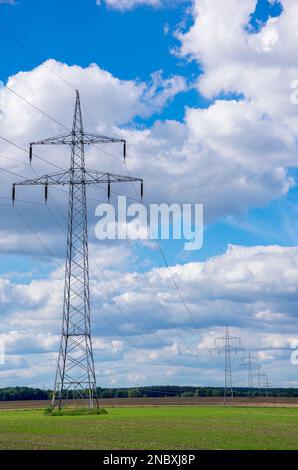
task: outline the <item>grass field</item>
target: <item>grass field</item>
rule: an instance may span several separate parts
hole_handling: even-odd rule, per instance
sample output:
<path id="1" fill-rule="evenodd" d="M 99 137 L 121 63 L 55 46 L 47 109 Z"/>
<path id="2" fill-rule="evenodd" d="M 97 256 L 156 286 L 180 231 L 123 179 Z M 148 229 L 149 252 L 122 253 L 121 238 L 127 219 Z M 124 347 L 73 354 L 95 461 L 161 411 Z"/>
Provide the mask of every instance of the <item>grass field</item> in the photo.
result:
<path id="1" fill-rule="evenodd" d="M 150 407 L 144 408 L 110 408 L 107 415 L 91 416 L 45 416 L 41 410 L 15 411 L 0 411 L 0 449 L 143 449 L 147 450 L 166 449 L 296 449 L 298 448 L 298 408 L 292 408 L 190 407 Z"/>

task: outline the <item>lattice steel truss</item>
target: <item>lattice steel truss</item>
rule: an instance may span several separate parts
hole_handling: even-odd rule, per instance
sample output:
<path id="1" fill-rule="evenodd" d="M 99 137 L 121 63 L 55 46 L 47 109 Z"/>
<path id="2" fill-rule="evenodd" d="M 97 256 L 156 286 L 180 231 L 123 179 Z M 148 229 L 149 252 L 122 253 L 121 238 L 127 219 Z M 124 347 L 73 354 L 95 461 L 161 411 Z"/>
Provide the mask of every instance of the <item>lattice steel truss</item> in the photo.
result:
<path id="1" fill-rule="evenodd" d="M 267 374 L 263 371 L 261 366 L 257 364 L 254 370 L 254 376 L 256 380 L 257 386 L 257 387 L 261 393 L 262 389 L 264 392 L 269 390 L 271 387 L 271 383 L 269 378 Z"/>
<path id="2" fill-rule="evenodd" d="M 91 336 L 88 245 L 86 186 L 93 184 L 108 184 L 108 197 L 110 197 L 112 183 L 141 182 L 141 197 L 143 193 L 143 179 L 85 169 L 85 145 L 101 143 L 121 143 L 123 147 L 124 159 L 126 155 L 126 140 L 84 132 L 79 93 L 76 90 L 76 99 L 72 130 L 69 134 L 61 135 L 30 144 L 29 158 L 31 163 L 33 154 L 32 149 L 34 145 L 71 145 L 71 160 L 70 169 L 62 172 L 47 175 L 13 184 L 12 193 L 13 203 L 15 203 L 16 185 L 43 185 L 45 189 L 45 201 L 48 197 L 48 185 L 69 185 L 69 200 L 67 246 L 62 329 L 61 340 L 52 403 L 61 409 L 68 397 L 70 391 L 76 391 L 83 399 L 87 399 L 89 408 L 98 406 L 96 394 L 96 380 Z"/>
<path id="3" fill-rule="evenodd" d="M 257 367 L 256 358 L 252 355 L 251 351 L 248 351 L 242 361 L 241 366 L 243 368 L 247 370 L 248 376 L 248 397 L 253 397 L 254 393 L 254 377 L 255 371 Z"/>
<path id="4" fill-rule="evenodd" d="M 234 399 L 233 385 L 232 376 L 231 355 L 232 353 L 236 354 L 245 351 L 240 347 L 241 341 L 239 337 L 232 337 L 229 332 L 229 328 L 227 325 L 225 336 L 216 338 L 214 340 L 214 345 L 215 347 L 210 350 L 210 352 L 214 351 L 220 354 L 224 354 L 225 374 L 224 399 L 224 404 L 226 404 L 229 398 L 232 400 Z M 218 342 L 220 344 L 217 346 Z"/>

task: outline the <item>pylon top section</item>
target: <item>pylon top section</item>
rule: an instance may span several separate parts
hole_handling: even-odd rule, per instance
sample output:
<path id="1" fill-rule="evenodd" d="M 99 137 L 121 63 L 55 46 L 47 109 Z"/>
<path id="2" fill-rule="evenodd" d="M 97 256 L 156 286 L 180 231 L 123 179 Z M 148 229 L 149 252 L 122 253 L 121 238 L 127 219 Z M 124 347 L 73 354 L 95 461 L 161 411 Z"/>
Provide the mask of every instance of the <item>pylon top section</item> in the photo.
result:
<path id="1" fill-rule="evenodd" d="M 229 331 L 229 327 L 227 325 L 226 329 L 225 336 L 221 337 L 218 337 L 214 339 L 214 346 L 216 346 L 209 351 L 215 351 L 219 353 L 223 353 L 228 351 L 233 353 L 244 352 L 244 350 L 241 346 L 241 339 L 238 337 L 231 336 Z"/>
<path id="2" fill-rule="evenodd" d="M 77 89 L 76 91 L 76 97 L 75 110 L 74 114 L 72 131 L 73 135 L 83 135 L 83 122 L 82 118 L 81 107 L 79 91 Z"/>
<path id="3" fill-rule="evenodd" d="M 74 114 L 73 119 L 72 129 L 70 132 L 30 143 L 29 158 L 31 164 L 33 153 L 33 146 L 38 145 L 61 145 L 65 144 L 74 145 L 78 144 L 81 145 L 86 145 L 102 143 L 104 144 L 109 143 L 123 143 L 123 156 L 125 161 L 126 155 L 126 140 L 95 133 L 85 132 L 84 131 L 81 107 L 81 103 L 79 91 L 76 89 L 76 98 Z"/>
<path id="4" fill-rule="evenodd" d="M 33 146 L 41 145 L 69 145 L 72 147 L 70 168 L 58 173 L 48 174 L 34 179 L 26 180 L 13 184 L 12 197 L 14 204 L 16 193 L 16 185 L 46 185 L 46 200 L 48 194 L 47 189 L 48 185 L 84 184 L 89 185 L 95 183 L 108 183 L 108 197 L 110 197 L 112 183 L 141 182 L 141 198 L 143 195 L 143 179 L 92 170 L 86 169 L 84 151 L 85 145 L 98 144 L 108 144 L 119 143 L 123 144 L 123 156 L 125 161 L 126 155 L 126 140 L 99 134 L 84 131 L 81 107 L 80 93 L 76 89 L 76 97 L 72 128 L 69 133 L 47 138 L 43 140 L 30 143 L 29 152 L 29 161 L 32 162 L 33 154 Z"/>

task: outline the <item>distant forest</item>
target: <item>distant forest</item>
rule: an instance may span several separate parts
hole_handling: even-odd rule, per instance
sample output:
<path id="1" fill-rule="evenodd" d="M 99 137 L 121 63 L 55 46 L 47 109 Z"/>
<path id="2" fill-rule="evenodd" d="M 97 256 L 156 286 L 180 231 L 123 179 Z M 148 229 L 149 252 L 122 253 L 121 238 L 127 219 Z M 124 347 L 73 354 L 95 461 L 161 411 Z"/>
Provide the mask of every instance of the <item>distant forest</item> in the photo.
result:
<path id="1" fill-rule="evenodd" d="M 224 389 L 219 387 L 208 387 L 154 386 L 148 387 L 122 388 L 97 388 L 97 392 L 98 398 L 119 398 L 152 397 L 222 397 L 224 394 Z M 44 390 L 36 388 L 20 387 L 8 387 L 0 389 L 0 401 L 27 400 L 47 400 L 51 398 L 52 390 Z M 298 388 L 271 388 L 269 389 L 254 389 L 251 395 L 258 397 L 264 396 L 279 397 L 298 397 Z M 244 397 L 248 395 L 248 388 L 234 388 L 234 395 L 240 397 Z M 77 398 L 76 394 L 71 391 L 67 394 L 69 398 Z"/>

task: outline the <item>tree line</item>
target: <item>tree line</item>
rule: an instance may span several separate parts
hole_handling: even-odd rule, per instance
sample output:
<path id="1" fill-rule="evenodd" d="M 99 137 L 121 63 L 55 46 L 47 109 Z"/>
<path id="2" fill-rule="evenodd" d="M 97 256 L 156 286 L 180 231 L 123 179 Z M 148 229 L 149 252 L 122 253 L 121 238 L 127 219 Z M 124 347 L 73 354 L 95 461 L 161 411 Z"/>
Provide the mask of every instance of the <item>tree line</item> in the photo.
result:
<path id="1" fill-rule="evenodd" d="M 224 397 L 224 387 L 201 387 L 161 386 L 152 386 L 150 387 L 116 388 L 97 388 L 97 394 L 98 398 L 109 398 L 166 397 Z M 49 400 L 52 396 L 52 390 L 44 390 L 39 388 L 19 387 L 7 387 L 0 389 L 0 401 L 27 400 Z M 233 388 L 235 397 L 246 397 L 250 391 L 250 396 L 293 397 L 298 397 L 298 388 L 282 388 L 254 389 L 251 391 L 244 387 Z M 78 398 L 77 392 L 69 391 L 68 398 Z"/>

